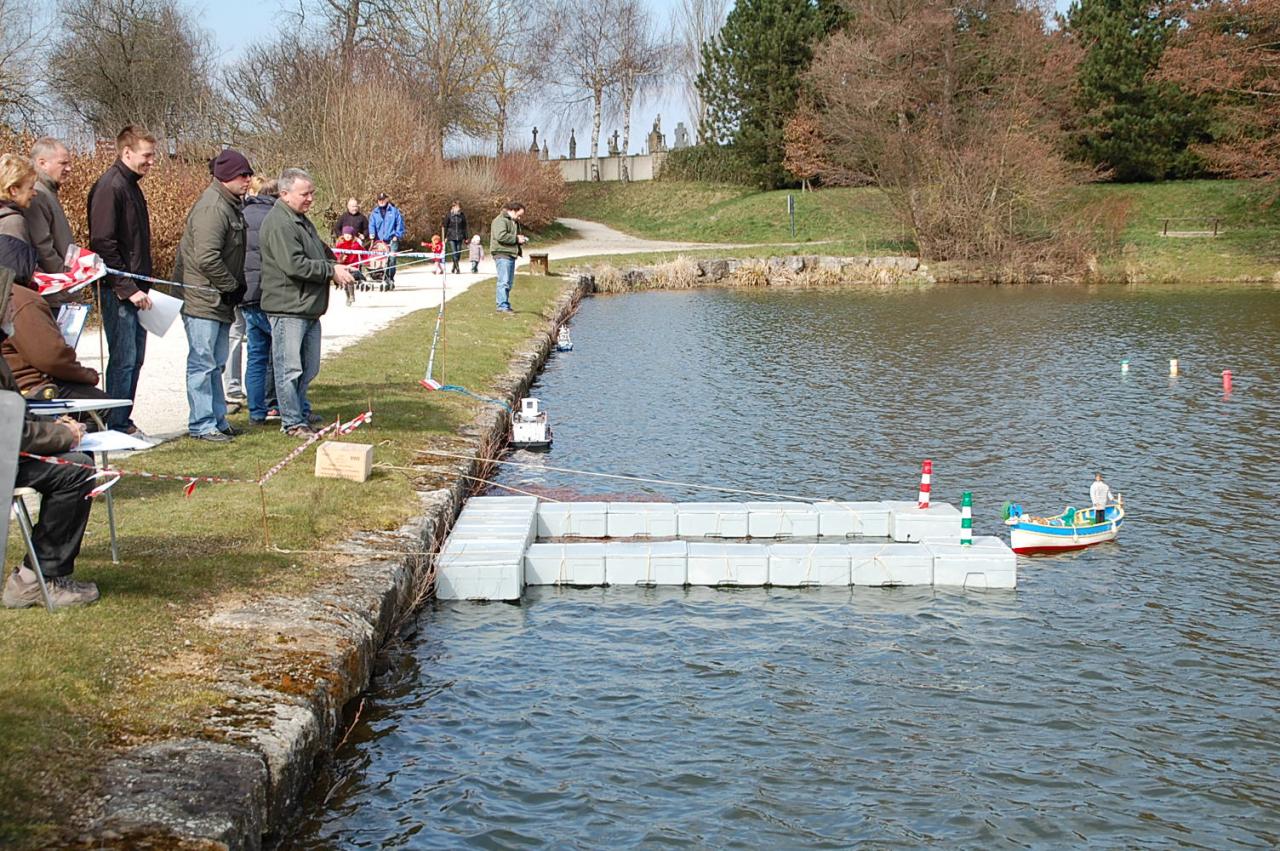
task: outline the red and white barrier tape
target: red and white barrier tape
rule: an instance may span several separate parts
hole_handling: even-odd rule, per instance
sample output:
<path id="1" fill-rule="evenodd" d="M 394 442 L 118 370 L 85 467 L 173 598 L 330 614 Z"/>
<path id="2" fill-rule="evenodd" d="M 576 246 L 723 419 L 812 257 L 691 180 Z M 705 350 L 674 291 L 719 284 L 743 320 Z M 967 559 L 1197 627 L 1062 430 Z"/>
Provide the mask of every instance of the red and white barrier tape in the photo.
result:
<path id="1" fill-rule="evenodd" d="M 269 470 L 259 479 L 255 480 L 199 475 L 161 474 L 85 464 L 58 457 L 20 451 L 21 457 L 53 465 L 77 467 L 93 472 L 92 479 L 104 479 L 103 483 L 92 489 L 86 498 L 91 499 L 106 492 L 124 476 L 131 476 L 148 479 L 183 482 L 183 494 L 190 497 L 198 484 L 244 484 L 262 486 L 308 448 L 328 434 L 347 435 L 372 420 L 372 411 L 367 411 L 344 423 L 338 421 L 318 431 Z"/>

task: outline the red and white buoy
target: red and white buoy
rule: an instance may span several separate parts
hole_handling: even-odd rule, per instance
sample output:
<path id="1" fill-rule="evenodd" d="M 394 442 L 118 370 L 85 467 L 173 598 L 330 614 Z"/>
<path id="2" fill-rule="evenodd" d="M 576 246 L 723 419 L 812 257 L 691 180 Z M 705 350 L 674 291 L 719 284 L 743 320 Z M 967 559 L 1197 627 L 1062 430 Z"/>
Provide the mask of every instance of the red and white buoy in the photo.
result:
<path id="1" fill-rule="evenodd" d="M 1230 394 L 1232 392 L 1233 384 L 1233 374 L 1231 370 L 1222 370 L 1222 384 L 1224 393 Z"/>
<path id="2" fill-rule="evenodd" d="M 928 509 L 930 504 L 931 483 L 932 469 L 932 463 L 930 459 L 925 459 L 922 463 L 921 481 L 918 499 L 918 508 L 923 509 Z"/>

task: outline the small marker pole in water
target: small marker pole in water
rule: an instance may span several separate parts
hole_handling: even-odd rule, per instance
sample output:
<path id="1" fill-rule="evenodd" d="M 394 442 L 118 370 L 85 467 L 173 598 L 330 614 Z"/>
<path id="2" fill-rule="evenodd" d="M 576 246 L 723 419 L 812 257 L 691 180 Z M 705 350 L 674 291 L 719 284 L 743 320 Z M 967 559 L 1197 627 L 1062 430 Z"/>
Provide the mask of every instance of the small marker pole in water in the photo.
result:
<path id="1" fill-rule="evenodd" d="M 930 459 L 924 459 L 922 463 L 921 483 L 918 498 L 918 508 L 927 510 L 930 506 L 932 463 Z"/>
<path id="2" fill-rule="evenodd" d="M 1222 370 L 1222 384 L 1224 393 L 1229 394 L 1232 392 L 1233 378 L 1232 370 Z"/>
<path id="3" fill-rule="evenodd" d="M 1129 373 L 1129 360 L 1124 358 L 1121 362 L 1121 373 Z"/>
<path id="4" fill-rule="evenodd" d="M 973 544 L 972 532 L 972 497 L 971 492 L 965 491 L 962 496 L 961 511 L 961 545 L 969 546 Z"/>
<path id="5" fill-rule="evenodd" d="M 1177 376 L 1179 373 L 1179 366 L 1178 359 L 1174 358 L 1169 360 L 1169 372 L 1170 376 Z"/>

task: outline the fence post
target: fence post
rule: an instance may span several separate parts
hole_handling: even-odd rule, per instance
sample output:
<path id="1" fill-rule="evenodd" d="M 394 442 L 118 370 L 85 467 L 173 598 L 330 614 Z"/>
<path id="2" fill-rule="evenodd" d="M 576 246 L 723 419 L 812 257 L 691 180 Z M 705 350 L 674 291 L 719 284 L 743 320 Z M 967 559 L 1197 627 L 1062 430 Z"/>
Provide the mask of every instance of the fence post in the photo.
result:
<path id="1" fill-rule="evenodd" d="M 1169 220 L 1166 218 L 1164 221 L 1163 226 L 1162 235 L 1167 237 L 1168 232 L 1168 228 Z"/>

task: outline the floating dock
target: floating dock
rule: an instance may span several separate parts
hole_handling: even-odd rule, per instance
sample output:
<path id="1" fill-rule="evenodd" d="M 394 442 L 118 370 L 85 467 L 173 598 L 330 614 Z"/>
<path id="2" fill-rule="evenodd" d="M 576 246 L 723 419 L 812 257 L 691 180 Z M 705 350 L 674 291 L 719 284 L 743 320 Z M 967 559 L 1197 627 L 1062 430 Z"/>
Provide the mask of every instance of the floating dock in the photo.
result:
<path id="1" fill-rule="evenodd" d="M 1000 538 L 977 535 L 970 546 L 960 544 L 961 512 L 945 502 L 922 509 L 914 502 L 698 502 L 676 503 L 608 502 L 547 502 L 531 496 L 487 496 L 468 499 L 438 559 L 436 597 L 445 600 L 520 600 L 526 586 L 657 586 L 760 587 L 934 586 L 984 590 L 1016 588 L 1016 555 Z"/>

